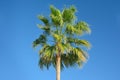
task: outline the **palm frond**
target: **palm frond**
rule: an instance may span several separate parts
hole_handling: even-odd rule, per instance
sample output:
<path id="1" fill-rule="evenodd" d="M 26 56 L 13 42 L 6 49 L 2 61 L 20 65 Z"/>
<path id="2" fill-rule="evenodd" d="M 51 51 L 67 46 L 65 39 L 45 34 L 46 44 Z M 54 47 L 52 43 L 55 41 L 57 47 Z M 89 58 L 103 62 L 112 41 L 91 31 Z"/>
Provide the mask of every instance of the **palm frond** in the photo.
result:
<path id="1" fill-rule="evenodd" d="M 90 43 L 86 40 L 82 40 L 77 38 L 67 37 L 67 42 L 69 43 L 73 43 L 79 46 L 84 46 L 89 49 L 91 47 Z"/>
<path id="2" fill-rule="evenodd" d="M 81 60 L 82 62 L 86 62 L 87 58 L 86 53 L 84 51 L 77 47 L 78 48 L 73 48 L 72 53 L 77 55 L 80 61 Z"/>
<path id="3" fill-rule="evenodd" d="M 33 47 L 35 47 L 39 45 L 43 45 L 46 44 L 46 36 L 44 35 L 39 35 L 41 36 L 34 41 L 33 42 Z"/>
<path id="4" fill-rule="evenodd" d="M 76 8 L 73 6 L 69 7 L 71 8 L 65 8 L 62 13 L 63 21 L 66 22 L 70 23 L 71 22 L 74 20 L 75 20 L 76 16 L 75 17 Z"/>
<path id="5" fill-rule="evenodd" d="M 42 55 L 43 56 L 47 48 L 49 48 L 50 45 L 46 44 L 44 45 L 43 45 L 39 52 L 40 57 Z"/>
<path id="6" fill-rule="evenodd" d="M 49 20 L 45 17 L 41 15 L 39 15 L 38 18 L 47 26 L 49 26 Z"/>
<path id="7" fill-rule="evenodd" d="M 39 24 L 36 25 L 40 28 L 40 29 L 44 31 L 45 34 L 49 35 L 51 31 L 49 26 L 43 26 Z"/>
<path id="8" fill-rule="evenodd" d="M 62 16 L 60 10 L 51 5 L 50 8 L 51 12 L 50 16 L 52 21 L 54 24 L 54 25 L 58 26 L 62 26 L 63 24 Z"/>
<path id="9" fill-rule="evenodd" d="M 75 28 L 79 31 L 77 31 L 79 35 L 82 35 L 84 33 L 91 33 L 91 31 L 88 24 L 86 22 L 82 21 L 80 22 L 78 22 L 75 26 Z"/>
<path id="10" fill-rule="evenodd" d="M 89 49 L 91 47 L 90 43 L 86 40 L 80 40 L 78 39 L 74 42 L 78 45 L 79 45 L 87 47 Z"/>
<path id="11" fill-rule="evenodd" d="M 68 67 L 66 68 L 71 67 L 73 66 L 73 67 L 77 65 L 79 64 L 77 63 L 82 64 L 82 62 L 78 57 L 78 55 L 72 53 L 69 53 L 61 55 L 61 59 L 63 64 L 64 64 L 64 67 Z"/>
<path id="12" fill-rule="evenodd" d="M 58 33 L 53 33 L 52 35 L 56 42 L 62 42 L 63 35 L 57 34 Z"/>
<path id="13" fill-rule="evenodd" d="M 39 62 L 40 68 L 43 68 L 44 65 L 48 70 L 50 66 L 52 63 L 54 66 L 53 62 L 54 62 L 55 55 L 54 57 L 56 50 L 56 46 L 44 45 L 43 47 L 39 52 L 40 58 Z"/>
<path id="14" fill-rule="evenodd" d="M 66 68 L 73 66 L 73 67 L 78 65 L 80 68 L 85 61 L 86 63 L 86 61 L 88 57 L 87 53 L 86 53 L 79 48 L 74 48 L 72 49 L 71 50 L 69 53 L 62 54 L 61 57 L 62 62 L 64 65 L 64 67 L 68 67 Z"/>
<path id="15" fill-rule="evenodd" d="M 43 56 L 45 57 L 41 57 L 39 61 L 39 65 L 42 70 L 45 66 L 48 70 L 49 68 L 50 67 L 52 62 L 51 61 L 50 59 L 49 61 L 49 57 Z"/>
<path id="16" fill-rule="evenodd" d="M 68 51 L 72 48 L 71 47 L 69 43 L 66 44 L 62 43 L 58 43 L 57 46 L 60 50 L 61 54 L 65 53 L 66 52 L 70 52 Z"/>
<path id="17" fill-rule="evenodd" d="M 76 33 L 77 29 L 72 25 L 71 24 L 67 24 L 66 27 L 65 33 L 66 32 L 68 34 L 72 34 Z"/>

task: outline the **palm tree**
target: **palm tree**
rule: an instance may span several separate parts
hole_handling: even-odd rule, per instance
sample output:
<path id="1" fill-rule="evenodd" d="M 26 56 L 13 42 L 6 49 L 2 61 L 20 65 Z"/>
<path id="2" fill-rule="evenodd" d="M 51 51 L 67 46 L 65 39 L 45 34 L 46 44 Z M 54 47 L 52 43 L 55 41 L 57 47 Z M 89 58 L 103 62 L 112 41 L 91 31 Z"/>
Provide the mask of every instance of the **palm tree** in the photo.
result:
<path id="1" fill-rule="evenodd" d="M 61 11 L 53 6 L 52 4 L 50 7 L 50 9 L 51 13 L 49 18 L 46 17 L 42 15 L 39 15 L 38 17 L 43 23 L 43 25 L 39 24 L 38 23 L 38 27 L 44 32 L 34 41 L 33 42 L 33 47 L 40 45 L 39 58 L 39 65 L 42 70 L 45 66 L 48 70 L 51 65 L 52 65 L 55 67 L 56 71 L 56 80 L 60 80 L 60 72 L 64 67 L 68 67 L 66 68 L 73 66 L 77 66 L 75 65 L 81 66 L 87 60 L 88 56 L 86 52 L 87 50 L 90 46 L 89 42 L 85 40 L 79 38 L 85 33 L 89 33 L 91 32 L 89 27 L 87 23 L 83 21 L 77 21 L 75 14 L 76 13 L 76 9 L 74 6 L 66 7 Z"/>

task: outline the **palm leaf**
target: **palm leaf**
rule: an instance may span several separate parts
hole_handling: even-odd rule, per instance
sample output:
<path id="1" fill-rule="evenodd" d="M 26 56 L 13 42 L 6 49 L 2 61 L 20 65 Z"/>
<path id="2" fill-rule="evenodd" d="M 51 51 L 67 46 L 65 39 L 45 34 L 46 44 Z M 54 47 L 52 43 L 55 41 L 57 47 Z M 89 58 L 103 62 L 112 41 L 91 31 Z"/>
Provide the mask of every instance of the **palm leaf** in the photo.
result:
<path id="1" fill-rule="evenodd" d="M 45 17 L 41 15 L 39 15 L 38 18 L 47 26 L 49 26 L 49 20 Z"/>
<path id="2" fill-rule="evenodd" d="M 71 8 L 65 8 L 62 13 L 63 21 L 66 22 L 70 23 L 71 22 L 74 20 L 75 20 L 76 16 L 75 17 L 76 8 L 73 6 L 69 7 Z"/>
<path id="3" fill-rule="evenodd" d="M 77 32 L 78 35 L 82 35 L 84 32 L 87 33 L 91 33 L 91 31 L 88 24 L 86 22 L 82 21 L 80 22 L 78 22 L 75 26 L 75 27 L 78 31 Z"/>
<path id="4" fill-rule="evenodd" d="M 55 56 L 53 55 L 55 55 L 56 47 L 57 46 L 44 45 L 42 49 L 39 51 L 40 57 L 39 64 L 41 69 L 42 68 L 43 68 L 44 65 L 48 70 L 51 64 L 52 64 L 54 60 L 53 60 Z"/>
<path id="5" fill-rule="evenodd" d="M 73 25 L 69 24 L 68 25 L 67 23 L 65 32 L 68 34 L 75 34 L 77 30 Z"/>
<path id="6" fill-rule="evenodd" d="M 54 24 L 54 25 L 58 26 L 62 26 L 63 24 L 62 16 L 60 10 L 51 5 L 50 8 L 51 12 L 50 16 L 52 21 Z"/>
<path id="7" fill-rule="evenodd" d="M 39 45 L 43 45 L 46 44 L 46 36 L 44 35 L 39 35 L 41 36 L 34 41 L 33 42 L 33 47 L 35 47 Z"/>
<path id="8" fill-rule="evenodd" d="M 73 43 L 79 46 L 80 44 L 80 46 L 84 46 L 89 49 L 91 45 L 90 44 L 87 40 L 82 40 L 77 38 L 67 37 L 67 42 L 72 43 Z"/>
<path id="9" fill-rule="evenodd" d="M 43 26 L 39 24 L 37 24 L 38 27 L 43 30 L 45 34 L 50 35 L 50 33 L 51 31 L 49 26 Z"/>

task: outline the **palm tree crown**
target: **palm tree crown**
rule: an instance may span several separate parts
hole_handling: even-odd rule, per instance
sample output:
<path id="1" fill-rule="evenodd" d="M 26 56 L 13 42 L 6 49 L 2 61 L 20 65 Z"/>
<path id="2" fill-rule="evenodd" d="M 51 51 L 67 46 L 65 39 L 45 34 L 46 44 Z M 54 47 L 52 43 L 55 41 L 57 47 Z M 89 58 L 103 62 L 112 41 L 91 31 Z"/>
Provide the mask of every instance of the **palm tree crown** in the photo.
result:
<path id="1" fill-rule="evenodd" d="M 63 69 L 65 67 L 75 66 L 76 65 L 81 66 L 83 62 L 85 62 L 87 60 L 88 56 L 86 51 L 87 50 L 82 47 L 90 48 L 90 45 L 88 41 L 86 40 L 80 39 L 81 35 L 83 35 L 85 33 L 90 33 L 91 31 L 87 23 L 83 21 L 77 21 L 75 14 L 76 12 L 76 8 L 73 6 L 71 6 L 67 8 L 66 7 L 61 11 L 53 6 L 51 4 L 50 9 L 51 13 L 49 18 L 44 17 L 46 16 L 40 15 L 38 17 L 44 24 L 45 25 L 38 24 L 38 26 L 43 32 L 33 43 L 33 47 L 35 47 L 39 45 L 41 45 L 41 47 L 39 53 L 40 57 L 39 64 L 40 68 L 42 68 L 46 67 L 48 70 L 51 65 L 53 65 L 56 69 L 56 62 L 57 56 L 60 56 L 61 60 L 60 61 L 60 68 Z"/>

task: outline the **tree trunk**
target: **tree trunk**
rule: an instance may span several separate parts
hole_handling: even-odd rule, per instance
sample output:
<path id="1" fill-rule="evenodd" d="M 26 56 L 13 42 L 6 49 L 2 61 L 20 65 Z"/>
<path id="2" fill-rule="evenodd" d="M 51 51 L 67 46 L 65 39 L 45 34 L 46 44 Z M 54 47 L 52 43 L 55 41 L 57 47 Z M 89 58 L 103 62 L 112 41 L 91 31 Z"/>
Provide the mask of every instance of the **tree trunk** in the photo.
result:
<path id="1" fill-rule="evenodd" d="M 61 58 L 59 54 L 57 55 L 56 56 L 56 80 L 60 80 L 60 68 Z"/>

